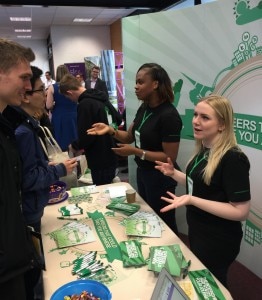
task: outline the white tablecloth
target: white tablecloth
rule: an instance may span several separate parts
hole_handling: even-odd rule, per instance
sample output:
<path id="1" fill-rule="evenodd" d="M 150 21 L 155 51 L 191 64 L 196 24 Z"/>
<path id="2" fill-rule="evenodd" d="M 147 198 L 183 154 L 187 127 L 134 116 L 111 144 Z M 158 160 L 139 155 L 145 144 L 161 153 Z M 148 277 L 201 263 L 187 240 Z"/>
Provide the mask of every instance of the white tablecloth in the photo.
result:
<path id="1" fill-rule="evenodd" d="M 68 221 L 60 220 L 56 218 L 62 215 L 58 212 L 58 208 L 67 204 L 67 200 L 58 204 L 47 206 L 42 219 L 42 231 L 46 265 L 46 270 L 43 275 L 44 283 L 45 299 L 49 300 L 54 291 L 62 285 L 77 278 L 71 274 L 72 266 L 64 267 L 76 258 L 76 253 L 88 251 L 98 251 L 98 254 L 105 253 L 102 243 L 96 235 L 96 242 L 58 250 L 54 241 L 47 234 L 59 228 Z M 108 286 L 112 293 L 112 300 L 149 300 L 156 283 L 157 279 L 152 272 L 147 270 L 147 266 L 139 268 L 123 268 L 122 261 L 114 260 L 111 264 L 113 268 L 116 279 L 113 283 Z M 179 244 L 183 254 L 187 260 L 191 260 L 190 270 L 206 269 L 203 265 L 177 236 L 166 226 L 161 238 L 142 238 L 143 245 L 142 248 L 144 258 L 148 258 L 150 246 L 159 246 L 164 245 Z M 91 203 L 84 202 L 79 205 L 84 209 L 84 215 L 86 215 L 86 211 L 92 212 L 96 211 L 104 212 L 108 210 L 104 207 L 109 203 L 104 200 L 101 201 L 101 193 L 108 187 L 124 186 L 127 188 L 132 188 L 128 183 L 122 182 L 97 187 L 98 193 L 92 195 L 93 199 Z M 125 233 L 125 227 L 118 223 L 123 219 L 124 215 L 116 212 L 115 217 L 106 217 L 106 219 L 111 231 L 119 243 L 128 239 Z M 141 210 L 146 211 L 153 211 L 144 201 L 137 193 L 137 203 L 141 205 Z M 228 290 L 217 281 L 220 288 L 227 300 L 232 298 Z M 91 219 L 89 224 L 97 235 Z M 189 281 L 188 276 L 185 280 Z M 196 299 L 195 295 L 192 299 Z"/>

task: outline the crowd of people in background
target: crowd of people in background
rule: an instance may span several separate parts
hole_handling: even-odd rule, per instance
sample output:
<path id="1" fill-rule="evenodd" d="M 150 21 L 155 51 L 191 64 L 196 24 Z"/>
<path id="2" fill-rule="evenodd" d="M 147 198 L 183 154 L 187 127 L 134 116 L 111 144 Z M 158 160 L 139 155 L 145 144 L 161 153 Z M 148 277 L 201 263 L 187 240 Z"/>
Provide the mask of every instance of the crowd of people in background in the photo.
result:
<path id="1" fill-rule="evenodd" d="M 233 110 L 229 100 L 219 95 L 211 94 L 199 100 L 194 109 L 192 124 L 196 147 L 184 173 L 177 164 L 180 147 L 182 120 L 174 104 L 174 94 L 171 80 L 165 69 L 157 63 L 144 63 L 137 71 L 135 81 L 135 95 L 141 103 L 129 128 L 118 130 L 123 118 L 110 102 L 106 82 L 99 78 L 100 66 L 92 67 L 90 78 L 85 80 L 82 73 L 71 75 L 65 65 L 59 65 L 56 70 L 56 77 L 53 81 L 50 71 L 45 72 L 46 81 L 41 80 L 43 70 L 29 64 L 36 59 L 33 51 L 14 42 L 0 38 L 0 176 L 1 180 L 0 205 L 0 294 L 5 298 L 28 300 L 34 299 L 34 289 L 38 281 L 41 267 L 37 265 L 28 233 L 27 225 L 41 233 L 41 219 L 48 201 L 49 186 L 61 177 L 72 173 L 77 164 L 76 158 L 68 159 L 61 163 L 50 162 L 41 141 L 41 125 L 49 127 L 62 150 L 77 155 L 84 154 L 91 172 L 93 183 L 98 185 L 111 183 L 116 175 L 118 156 L 133 156 L 137 167 L 136 174 L 138 193 L 175 233 L 179 234 L 175 213 L 177 207 L 186 206 L 186 214 L 190 249 L 211 272 L 226 286 L 228 269 L 239 253 L 243 234 L 241 224 L 248 216 L 251 198 L 249 176 L 250 165 L 247 157 L 237 144 L 233 124 Z M 185 185 L 187 192 L 179 197 L 176 193 L 177 184 Z"/>

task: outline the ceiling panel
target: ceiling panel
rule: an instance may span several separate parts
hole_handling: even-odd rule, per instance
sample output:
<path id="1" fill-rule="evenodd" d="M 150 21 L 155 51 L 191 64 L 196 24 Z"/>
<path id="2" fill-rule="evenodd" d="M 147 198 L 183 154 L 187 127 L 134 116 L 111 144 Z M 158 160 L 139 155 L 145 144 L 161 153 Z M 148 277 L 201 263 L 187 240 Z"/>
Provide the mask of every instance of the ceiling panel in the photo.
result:
<path id="1" fill-rule="evenodd" d="M 172 5 L 177 2 L 179 2 L 182 0 L 175 0 L 177 1 L 171 0 L 24 0 L 23 3 L 25 5 L 31 5 L 54 6 L 89 6 L 100 7 L 107 8 L 105 7 L 128 8 L 144 8 L 142 7 L 152 8 L 160 10 Z M 18 1 L 16 0 L 1 0 L 1 4 L 17 5 Z"/>
<path id="2" fill-rule="evenodd" d="M 58 25 L 87 26 L 106 25 L 110 25 L 118 19 L 131 15 L 158 11 L 158 10 L 169 6 L 180 1 L 165 1 L 161 0 L 155 1 L 127 1 L 123 0 L 115 1 L 111 0 L 103 1 L 78 1 L 80 0 L 72 1 L 58 1 L 60 0 L 52 1 L 40 1 L 36 0 L 30 1 L 23 1 L 24 5 L 11 5 L 14 1 L 2 1 L 0 7 L 0 36 L 5 38 L 16 39 L 18 34 L 13 30 L 17 28 L 23 29 L 32 28 L 32 32 L 27 35 L 31 35 L 31 39 L 47 39 L 51 26 Z M 15 17 L 32 17 L 32 22 L 11 22 L 9 18 L 12 16 Z M 76 18 L 92 18 L 93 20 L 89 23 L 73 23 L 73 19 Z M 37 6 L 37 4 L 41 5 L 43 6 Z"/>

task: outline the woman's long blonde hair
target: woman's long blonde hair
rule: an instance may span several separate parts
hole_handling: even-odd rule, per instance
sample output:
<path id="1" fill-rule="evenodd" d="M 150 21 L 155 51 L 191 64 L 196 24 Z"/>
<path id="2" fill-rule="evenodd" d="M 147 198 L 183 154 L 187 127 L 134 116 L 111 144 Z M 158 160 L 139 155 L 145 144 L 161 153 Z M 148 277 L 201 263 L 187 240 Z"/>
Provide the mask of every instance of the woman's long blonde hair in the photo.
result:
<path id="1" fill-rule="evenodd" d="M 71 74 L 70 73 L 66 65 L 60 65 L 57 67 L 56 74 L 56 82 L 58 82 L 59 83 L 63 76 L 67 74 Z"/>
<path id="2" fill-rule="evenodd" d="M 210 150 L 207 164 L 203 172 L 203 177 L 205 184 L 209 185 L 212 177 L 219 163 L 226 152 L 230 149 L 235 148 L 237 152 L 242 150 L 238 147 L 234 131 L 234 116 L 233 109 L 229 100 L 222 96 L 214 94 L 208 96 L 203 98 L 198 102 L 205 102 L 214 110 L 220 124 L 224 126 L 224 128 L 221 132 L 219 137 L 214 144 Z M 194 154 L 194 156 L 203 151 L 204 147 L 201 140 L 196 140 L 196 144 Z"/>

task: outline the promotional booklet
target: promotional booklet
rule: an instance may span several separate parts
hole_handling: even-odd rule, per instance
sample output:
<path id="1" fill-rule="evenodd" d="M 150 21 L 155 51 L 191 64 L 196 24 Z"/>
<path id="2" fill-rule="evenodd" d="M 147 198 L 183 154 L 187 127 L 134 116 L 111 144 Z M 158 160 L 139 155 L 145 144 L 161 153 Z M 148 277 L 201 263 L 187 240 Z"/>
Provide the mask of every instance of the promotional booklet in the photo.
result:
<path id="1" fill-rule="evenodd" d="M 60 228 L 50 233 L 50 237 L 54 239 L 56 243 L 58 248 L 61 248 L 73 246 L 81 244 L 88 243 L 95 241 L 95 239 L 94 235 L 90 226 L 82 222 L 76 221 L 75 222 L 71 222 L 66 224 Z"/>

